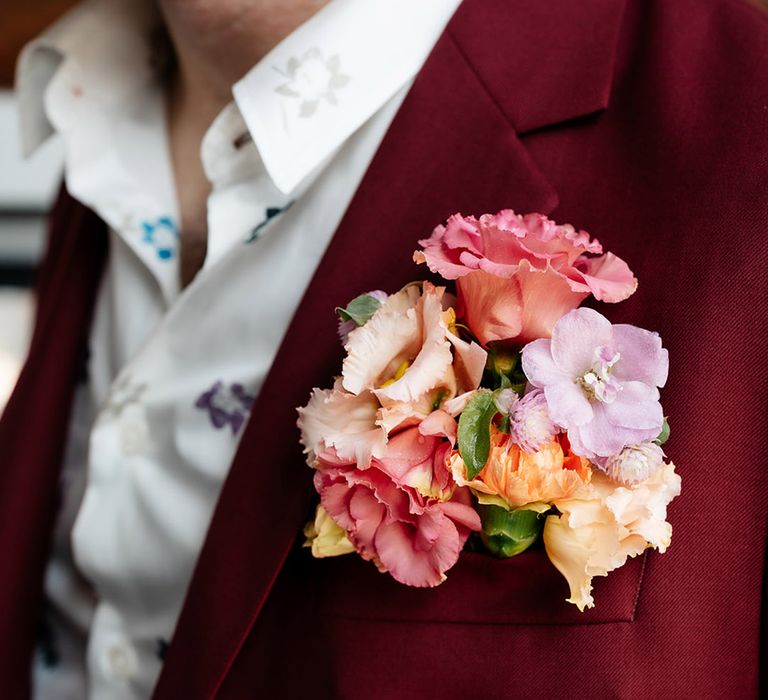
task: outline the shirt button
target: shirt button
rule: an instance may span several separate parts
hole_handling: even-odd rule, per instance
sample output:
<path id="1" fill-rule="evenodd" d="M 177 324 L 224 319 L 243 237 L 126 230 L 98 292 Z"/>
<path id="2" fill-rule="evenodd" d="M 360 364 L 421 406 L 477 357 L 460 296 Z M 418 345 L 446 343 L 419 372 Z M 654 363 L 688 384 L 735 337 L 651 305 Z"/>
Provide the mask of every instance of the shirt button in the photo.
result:
<path id="1" fill-rule="evenodd" d="M 138 670 L 138 659 L 135 651 L 129 644 L 115 644 L 108 649 L 107 654 L 107 666 L 112 676 L 118 680 L 127 680 L 135 676 Z"/>

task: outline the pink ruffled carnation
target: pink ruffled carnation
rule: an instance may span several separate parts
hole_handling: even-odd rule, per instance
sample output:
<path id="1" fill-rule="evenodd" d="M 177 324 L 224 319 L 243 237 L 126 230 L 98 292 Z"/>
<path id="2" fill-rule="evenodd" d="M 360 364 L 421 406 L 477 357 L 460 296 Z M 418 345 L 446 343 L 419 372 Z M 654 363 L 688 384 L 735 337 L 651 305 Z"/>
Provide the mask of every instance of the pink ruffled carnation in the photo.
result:
<path id="1" fill-rule="evenodd" d="M 549 337 L 555 322 L 590 294 L 600 301 L 619 302 L 630 296 L 637 288 L 637 281 L 624 261 L 611 253 L 602 254 L 602 246 L 583 231 L 576 231 L 571 225 L 558 225 L 543 215 L 534 213 L 521 216 L 510 210 L 504 210 L 495 215 L 485 214 L 478 219 L 457 214 L 449 218 L 446 226 L 438 226 L 429 238 L 419 242 L 425 250 L 415 252 L 414 258 L 445 278 L 457 280 L 460 315 L 483 345 L 496 341 L 523 343 L 536 338 Z"/>
<path id="2" fill-rule="evenodd" d="M 591 309 L 581 308 L 570 312 L 555 325 L 551 339 L 540 339 L 527 344 L 522 351 L 522 364 L 525 374 L 533 386 L 542 389 L 553 421 L 567 432 L 573 452 L 593 460 L 618 455 L 625 447 L 651 441 L 660 434 L 663 424 L 663 415 L 658 388 L 665 384 L 668 371 L 668 354 L 658 334 L 627 324 L 612 325 L 604 316 Z"/>
<path id="3" fill-rule="evenodd" d="M 452 449 L 452 440 L 442 435 L 425 435 L 421 427 L 411 427 L 391 437 L 384 456 L 372 459 L 368 469 L 359 469 L 354 461 L 340 460 L 333 450 L 317 455 L 315 485 L 324 508 L 336 524 L 345 530 L 350 541 L 363 558 L 374 562 L 381 572 L 389 572 L 398 581 L 411 586 L 433 587 L 445 580 L 445 574 L 456 562 L 471 530 L 480 530 L 480 519 L 472 505 L 468 489 L 456 487 L 446 466 L 446 457 Z M 440 425 L 444 419 L 432 421 L 433 427 Z"/>

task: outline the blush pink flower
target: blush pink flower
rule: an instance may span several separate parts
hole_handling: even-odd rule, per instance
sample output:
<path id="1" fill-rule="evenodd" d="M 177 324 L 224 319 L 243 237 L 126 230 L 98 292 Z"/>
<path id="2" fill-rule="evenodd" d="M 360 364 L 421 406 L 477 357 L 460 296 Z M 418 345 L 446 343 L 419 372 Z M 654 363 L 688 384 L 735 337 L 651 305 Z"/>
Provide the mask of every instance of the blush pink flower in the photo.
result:
<path id="1" fill-rule="evenodd" d="M 371 392 L 366 391 L 356 395 L 344 391 L 339 379 L 332 390 L 314 389 L 307 406 L 297 409 L 299 416 L 297 424 L 301 431 L 301 439 L 311 467 L 318 453 L 334 450 L 338 457 L 343 460 L 354 461 L 360 468 L 366 468 L 370 463 L 372 456 L 384 455 L 388 432 L 377 423 L 381 404 Z"/>
<path id="2" fill-rule="evenodd" d="M 446 306 L 445 290 L 426 282 L 422 286 L 411 285 L 387 298 L 369 321 L 349 334 L 342 374 L 343 389 L 356 396 L 369 391 L 378 399 L 382 408 L 378 422 L 388 432 L 405 425 L 417 423 L 446 401 L 477 388 L 481 379 L 487 355 L 479 345 L 461 340 L 451 328 L 456 316 L 451 308 Z"/>
<path id="3" fill-rule="evenodd" d="M 552 421 L 566 431 L 573 451 L 592 460 L 615 456 L 625 447 L 651 441 L 660 434 L 663 424 L 663 415 L 658 388 L 665 384 L 668 372 L 668 354 L 658 334 L 627 324 L 613 325 L 602 315 L 592 309 L 580 308 L 570 312 L 556 323 L 551 339 L 537 339 L 522 349 L 522 364 L 525 374 L 532 385 L 543 390 Z"/>
<path id="4" fill-rule="evenodd" d="M 322 506 L 336 524 L 346 532 L 349 540 L 364 559 L 374 562 L 381 572 L 389 572 L 398 581 L 411 586 L 433 587 L 445 580 L 445 574 L 456 562 L 470 531 L 480 530 L 480 520 L 472 505 L 469 490 L 455 487 L 446 465 L 446 458 L 452 447 L 451 440 L 442 435 L 424 435 L 420 427 L 414 426 L 391 437 L 384 456 L 372 459 L 368 469 L 359 469 L 354 462 L 339 459 L 333 450 L 317 455 L 315 484 Z M 431 429 L 438 429 L 444 418 L 432 421 Z"/>
<path id="5" fill-rule="evenodd" d="M 496 341 L 523 343 L 536 338 L 549 337 L 555 322 L 591 294 L 600 301 L 619 302 L 630 296 L 637 288 L 637 281 L 625 262 L 611 253 L 603 254 L 601 244 L 583 231 L 576 231 L 571 225 L 558 225 L 543 215 L 534 213 L 521 216 L 510 210 L 504 210 L 495 215 L 485 214 L 478 219 L 454 214 L 444 226 L 438 226 L 429 238 L 419 242 L 425 250 L 415 252 L 414 258 L 445 278 L 457 280 L 460 315 L 483 345 Z"/>

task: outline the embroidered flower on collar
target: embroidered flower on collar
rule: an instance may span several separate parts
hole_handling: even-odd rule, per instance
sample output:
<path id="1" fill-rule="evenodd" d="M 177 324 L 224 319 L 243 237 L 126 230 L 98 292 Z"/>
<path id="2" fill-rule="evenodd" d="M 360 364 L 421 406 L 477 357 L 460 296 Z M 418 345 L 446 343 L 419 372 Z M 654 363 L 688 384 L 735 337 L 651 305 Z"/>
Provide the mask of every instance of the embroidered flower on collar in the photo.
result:
<path id="1" fill-rule="evenodd" d="M 242 428 L 250 413 L 255 397 L 247 393 L 242 384 L 234 383 L 226 387 L 222 381 L 216 381 L 209 390 L 201 394 L 195 403 L 195 407 L 207 411 L 212 424 L 217 430 L 229 425 L 233 435 L 237 434 Z"/>
<path id="2" fill-rule="evenodd" d="M 337 105 L 336 92 L 346 86 L 350 80 L 349 76 L 340 72 L 340 57 L 336 54 L 326 59 L 320 49 L 313 47 L 306 51 L 300 58 L 292 57 L 288 59 L 285 69 L 274 68 L 288 80 L 274 89 L 278 94 L 300 100 L 298 117 L 307 118 L 315 114 L 322 100 L 332 105 Z"/>
<path id="3" fill-rule="evenodd" d="M 153 247 L 158 258 L 163 261 L 171 260 L 175 256 L 177 249 L 179 237 L 178 227 L 170 217 L 164 216 L 152 221 L 146 220 L 141 223 L 141 227 L 143 234 L 142 242 Z"/>

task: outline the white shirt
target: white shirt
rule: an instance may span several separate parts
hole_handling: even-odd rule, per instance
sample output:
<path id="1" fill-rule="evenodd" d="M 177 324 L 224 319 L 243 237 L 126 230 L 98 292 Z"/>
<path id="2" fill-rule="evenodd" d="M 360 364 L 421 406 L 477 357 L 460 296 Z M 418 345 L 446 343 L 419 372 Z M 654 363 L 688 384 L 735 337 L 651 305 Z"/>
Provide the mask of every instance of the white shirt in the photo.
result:
<path id="1" fill-rule="evenodd" d="M 64 139 L 66 183 L 71 194 L 96 211 L 110 228 L 110 255 L 94 313 L 87 381 L 78 389 L 63 477 L 63 503 L 46 580 L 48 611 L 35 670 L 36 698 L 147 698 L 154 686 L 219 494 L 247 418 L 290 320 L 327 245 L 413 79 L 460 0 L 335 0 L 284 40 L 233 87 L 234 100 L 216 119 L 203 139 L 200 156 L 213 189 L 208 201 L 208 253 L 201 272 L 185 290 L 179 289 L 177 207 L 166 138 L 163 91 L 151 67 L 149 37 L 158 19 L 149 0 L 88 0 L 24 50 L 17 73 L 24 145 L 28 153 L 55 131 Z"/>

